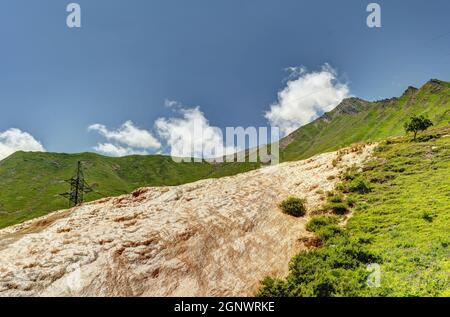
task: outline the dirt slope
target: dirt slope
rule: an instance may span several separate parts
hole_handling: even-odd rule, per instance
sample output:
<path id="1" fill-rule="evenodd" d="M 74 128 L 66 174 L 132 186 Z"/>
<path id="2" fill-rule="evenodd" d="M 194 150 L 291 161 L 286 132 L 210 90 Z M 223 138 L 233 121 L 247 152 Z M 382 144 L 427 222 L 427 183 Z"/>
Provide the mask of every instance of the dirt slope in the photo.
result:
<path id="1" fill-rule="evenodd" d="M 318 190 L 331 190 L 338 179 L 329 176 L 337 176 L 346 165 L 359 164 L 369 156 L 373 146 L 368 146 L 360 153 L 351 153 L 343 156 L 342 163 L 334 168 L 332 162 L 337 156 L 335 152 L 318 155 L 308 160 L 281 164 L 226 178 L 205 180 L 174 187 L 144 188 L 129 195 L 101 200 L 69 210 L 58 212 L 0 231 L 0 296 L 233 296 L 245 296 L 253 294 L 261 279 L 267 275 L 285 275 L 289 260 L 296 252 L 305 247 L 299 239 L 308 236 L 304 226 L 309 217 L 296 218 L 283 214 L 276 205 L 290 194 L 306 198 L 309 212 L 318 209 L 322 203 Z"/>

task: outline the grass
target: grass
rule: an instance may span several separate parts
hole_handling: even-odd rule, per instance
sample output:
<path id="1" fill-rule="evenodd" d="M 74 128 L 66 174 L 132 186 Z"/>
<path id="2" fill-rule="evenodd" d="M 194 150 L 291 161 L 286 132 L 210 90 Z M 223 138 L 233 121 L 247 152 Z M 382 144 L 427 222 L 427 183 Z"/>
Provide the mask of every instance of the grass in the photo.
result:
<path id="1" fill-rule="evenodd" d="M 349 220 L 345 229 L 336 224 L 336 217 L 322 216 L 313 219 L 307 225 L 308 230 L 313 231 L 323 242 L 322 247 L 298 254 L 291 260 L 289 275 L 284 279 L 265 278 L 258 295 L 265 296 L 448 296 L 450 292 L 450 145 L 450 127 L 427 132 L 433 137 L 423 142 L 411 142 L 410 138 L 398 138 L 384 142 L 376 149 L 375 158 L 364 166 L 363 171 L 349 178 L 344 178 L 344 188 L 349 187 L 354 178 L 370 182 L 371 190 L 352 193 L 353 215 Z M 368 274 L 365 268 L 371 262 L 377 262 L 381 268 L 381 286 L 372 288 L 367 286 L 366 281 Z"/>
<path id="2" fill-rule="evenodd" d="M 382 273 L 382 288 L 373 289 L 371 293 L 376 295 L 407 296 L 439 296 L 450 289 L 449 269 L 450 215 L 450 138 L 446 137 L 423 142 L 414 143 L 406 141 L 381 147 L 377 153 L 377 159 L 368 166 L 369 170 L 362 174 L 368 179 L 387 179 L 383 183 L 374 182 L 372 192 L 358 196 L 357 206 L 354 217 L 348 222 L 348 230 L 356 238 L 370 235 L 372 240 L 368 248 L 383 255 Z"/>

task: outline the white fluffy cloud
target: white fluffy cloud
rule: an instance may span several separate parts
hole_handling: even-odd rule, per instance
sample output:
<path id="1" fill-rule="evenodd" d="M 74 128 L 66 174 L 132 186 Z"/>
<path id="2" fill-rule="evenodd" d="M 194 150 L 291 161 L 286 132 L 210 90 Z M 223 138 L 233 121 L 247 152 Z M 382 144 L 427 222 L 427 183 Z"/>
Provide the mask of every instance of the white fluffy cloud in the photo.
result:
<path id="1" fill-rule="evenodd" d="M 44 152 L 45 150 L 41 143 L 28 133 L 15 128 L 12 128 L 0 133 L 0 161 L 13 153 L 17 151 L 35 151 Z"/>
<path id="2" fill-rule="evenodd" d="M 224 146 L 223 134 L 219 128 L 211 126 L 199 107 L 189 108 L 182 108 L 180 104 L 171 100 L 165 104 L 171 107 L 177 104 L 175 111 L 179 117 L 165 118 L 159 118 L 155 123 L 155 127 L 160 136 L 167 144 L 170 148 L 170 155 L 176 157 L 187 157 L 208 158 L 217 157 L 234 152 L 234 148 L 226 149 Z"/>
<path id="3" fill-rule="evenodd" d="M 101 124 L 94 124 L 88 127 L 88 131 L 95 131 L 111 142 L 103 143 L 99 143 L 93 148 L 97 151 L 112 156 L 122 156 L 136 154 L 148 154 L 148 150 L 152 150 L 159 149 L 161 146 L 160 142 L 148 131 L 135 126 L 132 121 L 126 121 L 121 127 L 115 130 L 110 130 L 105 126 Z"/>
<path id="4" fill-rule="evenodd" d="M 124 147 L 116 144 L 108 143 L 98 143 L 94 148 L 94 150 L 107 155 L 121 157 L 121 156 L 134 155 L 145 155 L 150 154 L 145 150 L 137 150 L 133 148 L 129 147 Z"/>
<path id="5" fill-rule="evenodd" d="M 278 102 L 270 106 L 270 111 L 265 112 L 265 116 L 271 125 L 279 127 L 283 135 L 287 135 L 296 129 L 314 120 L 324 112 L 330 111 L 340 103 L 344 98 L 349 97 L 349 89 L 347 84 L 337 81 L 337 73 L 330 65 L 325 64 L 320 71 L 314 72 L 307 72 L 304 68 L 300 67 L 290 68 L 291 73 L 287 81 L 285 88 L 278 92 Z"/>
<path id="6" fill-rule="evenodd" d="M 109 140 L 118 142 L 122 144 L 127 145 L 131 147 L 144 148 L 149 148 L 158 149 L 161 145 L 157 139 L 148 131 L 144 129 L 141 129 L 135 126 L 132 121 L 126 121 L 119 129 L 115 130 L 108 130 L 104 125 L 100 124 L 95 124 L 91 125 L 88 129 L 92 131 L 96 131 Z"/>

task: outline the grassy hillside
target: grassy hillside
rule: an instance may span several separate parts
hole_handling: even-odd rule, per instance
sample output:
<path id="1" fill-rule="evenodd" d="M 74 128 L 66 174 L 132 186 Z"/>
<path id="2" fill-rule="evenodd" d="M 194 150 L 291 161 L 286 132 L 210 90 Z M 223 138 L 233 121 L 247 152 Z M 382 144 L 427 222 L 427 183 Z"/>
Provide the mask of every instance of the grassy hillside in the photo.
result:
<path id="1" fill-rule="evenodd" d="M 315 121 L 302 127 L 281 141 L 281 157 L 283 161 L 288 161 L 306 158 L 315 154 L 335 150 L 347 145 L 357 142 L 384 139 L 391 136 L 403 135 L 403 123 L 412 115 L 423 114 L 433 121 L 435 127 L 444 126 L 450 123 L 450 82 L 431 80 L 419 89 L 409 87 L 401 97 L 373 102 L 369 102 L 356 98 L 350 98 L 345 100 L 336 108 Z"/>
<path id="2" fill-rule="evenodd" d="M 58 195 L 68 190 L 68 184 L 63 181 L 73 176 L 75 172 L 76 162 L 79 160 L 83 161 L 85 179 L 97 191 L 86 196 L 87 201 L 98 199 L 107 196 L 113 196 L 128 193 L 139 187 L 148 186 L 177 185 L 202 179 L 225 176 L 239 173 L 255 168 L 254 164 L 246 163 L 237 164 L 181 163 L 176 163 L 168 156 L 131 156 L 119 158 L 107 157 L 92 153 L 70 154 L 18 152 L 0 162 L 0 228 L 40 216 L 50 211 L 68 207 L 66 199 Z"/>
<path id="3" fill-rule="evenodd" d="M 450 296 L 450 290 L 450 152 L 450 127 L 430 132 L 418 142 L 411 142 L 409 138 L 392 139 L 382 143 L 376 150 L 374 159 L 367 163 L 361 172 L 352 169 L 342 176 L 343 182 L 338 188 L 337 192 L 329 194 L 335 202 L 337 197 L 345 197 L 343 205 L 354 213 L 345 227 L 338 226 L 337 221 L 341 216 L 319 216 L 311 220 L 307 228 L 316 233 L 319 240 L 314 243 L 322 246 L 309 252 L 300 253 L 290 262 L 290 273 L 286 279 L 265 278 L 259 295 L 268 296 Z M 380 264 L 380 287 L 369 287 L 366 283 L 369 273 L 365 267 L 370 263 Z"/>

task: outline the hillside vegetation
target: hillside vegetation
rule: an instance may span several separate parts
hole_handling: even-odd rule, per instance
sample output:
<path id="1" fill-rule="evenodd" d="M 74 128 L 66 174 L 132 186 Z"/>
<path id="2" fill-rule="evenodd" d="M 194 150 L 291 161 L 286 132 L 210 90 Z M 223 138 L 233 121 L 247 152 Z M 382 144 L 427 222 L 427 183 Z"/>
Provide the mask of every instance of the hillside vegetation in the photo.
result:
<path id="1" fill-rule="evenodd" d="M 84 160 L 86 182 L 94 186 L 97 192 L 86 195 L 88 201 L 108 196 L 114 196 L 130 192 L 139 187 L 169 185 L 177 185 L 202 179 L 232 175 L 258 168 L 260 163 L 226 163 L 222 164 L 196 163 L 174 163 L 170 157 L 156 155 L 113 158 L 91 153 L 71 154 L 17 152 L 0 162 L 0 228 L 27 220 L 55 210 L 67 207 L 67 202 L 57 194 L 68 191 L 68 184 L 63 181 L 73 176 L 77 160 Z M 355 98 L 346 99 L 332 111 L 313 122 L 299 129 L 280 141 L 281 161 L 289 161 L 303 159 L 322 152 L 332 151 L 353 143 L 380 139 L 403 134 L 403 123 L 412 115 L 424 115 L 431 119 L 435 127 L 446 126 L 450 121 L 450 83 L 432 79 L 419 89 L 410 87 L 401 97 L 375 102 L 370 102 Z"/>
<path id="2" fill-rule="evenodd" d="M 283 161 L 297 160 L 309 157 L 315 154 L 329 151 L 333 151 L 345 146 L 362 141 L 373 141 L 404 134 L 403 124 L 411 115 L 423 115 L 430 118 L 436 128 L 450 124 L 450 83 L 437 80 L 431 80 L 419 89 L 409 87 L 401 97 L 373 102 L 369 102 L 356 98 L 350 98 L 345 100 L 333 110 L 313 122 L 302 127 L 281 141 L 281 156 Z"/>
<path id="3" fill-rule="evenodd" d="M 308 252 L 303 252 L 291 259 L 289 275 L 284 279 L 266 278 L 259 292 L 260 296 L 450 296 L 450 238 L 449 234 L 450 214 L 450 127 L 433 130 L 418 138 L 418 142 L 412 142 L 410 137 L 393 138 L 383 142 L 375 149 L 375 157 L 360 170 L 351 167 L 342 177 L 343 181 L 332 196 L 346 196 L 351 203 L 351 217 L 345 226 L 338 223 L 343 216 L 324 215 L 313 218 L 307 226 L 310 231 L 314 232 L 319 240 L 316 244 L 321 246 Z M 380 266 L 380 287 L 368 287 L 367 280 L 369 273 L 366 266 L 375 263 Z M 368 187 L 355 186 L 362 183 Z"/>

